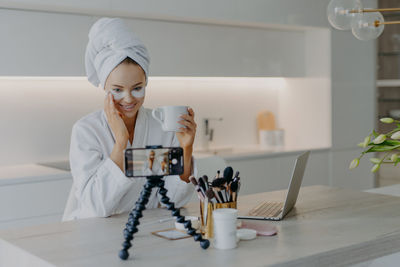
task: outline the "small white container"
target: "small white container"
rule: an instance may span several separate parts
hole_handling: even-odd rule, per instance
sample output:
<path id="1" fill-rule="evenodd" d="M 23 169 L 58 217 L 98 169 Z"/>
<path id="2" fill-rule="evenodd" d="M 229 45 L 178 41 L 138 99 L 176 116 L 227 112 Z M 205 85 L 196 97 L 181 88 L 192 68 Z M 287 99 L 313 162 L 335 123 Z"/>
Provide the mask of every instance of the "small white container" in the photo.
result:
<path id="1" fill-rule="evenodd" d="M 237 209 L 223 208 L 219 209 L 213 211 L 214 238 L 213 246 L 218 249 L 231 249 L 236 248 L 237 244 L 237 231 L 236 227 L 237 221 L 237 213 L 238 213 Z"/>
<path id="2" fill-rule="evenodd" d="M 277 129 L 275 130 L 260 130 L 259 133 L 259 142 L 261 147 L 265 149 L 270 149 L 283 148 L 284 146 L 284 130 L 282 129 Z"/>
<path id="3" fill-rule="evenodd" d="M 250 240 L 255 239 L 257 235 L 257 231 L 250 229 L 243 228 L 238 230 L 237 231 L 237 236 L 239 240 Z"/>

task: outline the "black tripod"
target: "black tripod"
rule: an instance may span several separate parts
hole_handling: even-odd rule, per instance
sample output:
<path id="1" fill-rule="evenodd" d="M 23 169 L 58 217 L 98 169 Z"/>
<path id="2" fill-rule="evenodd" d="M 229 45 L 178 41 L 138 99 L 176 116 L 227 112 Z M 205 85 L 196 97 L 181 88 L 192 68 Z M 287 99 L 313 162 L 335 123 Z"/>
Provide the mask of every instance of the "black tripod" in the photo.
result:
<path id="1" fill-rule="evenodd" d="M 185 220 L 185 217 L 180 215 L 180 208 L 175 208 L 174 203 L 169 201 L 171 200 L 167 196 L 167 190 L 164 186 L 163 176 L 149 176 L 145 185 L 142 191 L 134 209 L 130 212 L 128 221 L 125 228 L 123 232 L 125 240 L 122 244 L 123 248 L 119 253 L 119 257 L 123 260 L 126 260 L 129 256 L 128 249 L 132 246 L 131 242 L 133 239 L 133 234 L 138 232 L 139 219 L 143 216 L 141 211 L 145 210 L 145 206 L 148 202 L 151 192 L 154 187 L 160 187 L 159 193 L 162 195 L 161 202 L 166 205 L 167 209 L 172 211 L 172 215 L 177 217 L 176 222 L 183 223 L 189 235 L 193 236 L 195 241 L 200 241 L 200 245 L 203 249 L 207 249 L 210 243 L 208 239 L 203 239 L 201 234 L 197 233 L 195 229 L 192 226 L 190 220 Z"/>

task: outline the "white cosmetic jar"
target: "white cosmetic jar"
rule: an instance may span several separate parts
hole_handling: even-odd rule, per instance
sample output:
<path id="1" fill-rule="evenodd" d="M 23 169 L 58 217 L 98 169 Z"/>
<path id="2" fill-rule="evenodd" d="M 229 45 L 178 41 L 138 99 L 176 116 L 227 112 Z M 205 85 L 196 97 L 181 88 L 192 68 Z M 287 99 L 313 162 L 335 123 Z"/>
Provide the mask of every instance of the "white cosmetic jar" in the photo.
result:
<path id="1" fill-rule="evenodd" d="M 214 237 L 214 241 L 213 246 L 218 249 L 234 249 L 237 245 L 237 231 L 236 226 L 237 222 L 237 215 L 238 211 L 235 209 L 225 208 L 220 209 L 213 210 Z"/>

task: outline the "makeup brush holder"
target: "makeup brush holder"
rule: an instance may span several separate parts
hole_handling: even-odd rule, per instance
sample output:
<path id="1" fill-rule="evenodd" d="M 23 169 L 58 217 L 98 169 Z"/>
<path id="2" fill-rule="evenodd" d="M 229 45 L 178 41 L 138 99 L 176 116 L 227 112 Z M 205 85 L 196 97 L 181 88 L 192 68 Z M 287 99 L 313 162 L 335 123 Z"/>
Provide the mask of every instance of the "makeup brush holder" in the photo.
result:
<path id="1" fill-rule="evenodd" d="M 201 230 L 203 237 L 208 238 L 212 238 L 213 236 L 213 218 L 212 214 L 215 209 L 226 208 L 231 208 L 236 209 L 237 207 L 237 203 L 236 201 L 232 202 L 220 203 L 208 203 L 207 208 L 207 212 L 204 211 L 205 207 L 204 203 L 200 200 L 200 206 Z"/>

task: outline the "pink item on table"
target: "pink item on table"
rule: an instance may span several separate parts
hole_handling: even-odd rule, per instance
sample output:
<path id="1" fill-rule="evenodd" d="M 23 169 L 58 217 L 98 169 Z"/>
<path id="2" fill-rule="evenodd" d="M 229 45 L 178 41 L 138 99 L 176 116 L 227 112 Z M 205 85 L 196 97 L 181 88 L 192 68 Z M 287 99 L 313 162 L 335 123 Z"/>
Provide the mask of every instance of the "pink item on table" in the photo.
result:
<path id="1" fill-rule="evenodd" d="M 257 235 L 266 236 L 272 236 L 277 234 L 277 232 L 278 232 L 276 227 L 267 223 L 264 221 L 256 221 L 242 220 L 242 223 L 241 228 L 243 228 L 252 229 L 257 231 Z"/>

